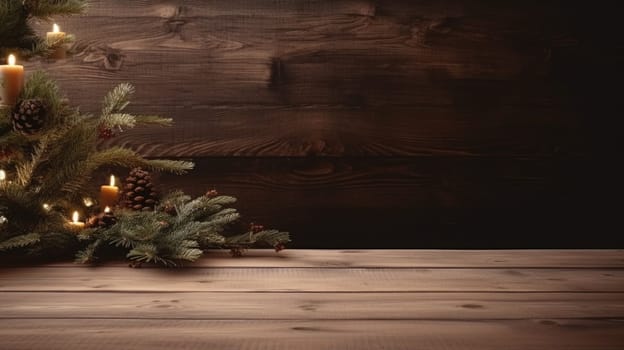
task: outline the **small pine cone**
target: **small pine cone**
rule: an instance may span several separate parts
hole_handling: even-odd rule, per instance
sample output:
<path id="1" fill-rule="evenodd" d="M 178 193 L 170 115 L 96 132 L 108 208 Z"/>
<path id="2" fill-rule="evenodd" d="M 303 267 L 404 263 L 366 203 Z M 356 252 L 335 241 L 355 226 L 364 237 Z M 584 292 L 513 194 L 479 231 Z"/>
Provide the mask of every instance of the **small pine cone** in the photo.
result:
<path id="1" fill-rule="evenodd" d="M 116 135 L 114 131 L 110 128 L 104 126 L 100 126 L 99 128 L 98 126 L 98 137 L 101 139 L 109 139 L 115 136 Z"/>
<path id="2" fill-rule="evenodd" d="M 158 196 L 151 181 L 151 177 L 148 171 L 145 171 L 140 168 L 135 168 L 130 173 L 125 182 L 124 189 L 124 199 L 122 203 L 125 207 L 138 211 L 153 211 L 158 202 Z"/>
<path id="3" fill-rule="evenodd" d="M 112 212 L 105 212 L 91 217 L 87 220 L 86 227 L 91 228 L 107 228 L 112 226 L 117 223 L 117 219 Z"/>
<path id="4" fill-rule="evenodd" d="M 177 215 L 177 211 L 174 205 L 168 204 L 167 204 L 163 207 L 163 211 L 168 214 L 172 216 L 176 216 Z"/>
<path id="5" fill-rule="evenodd" d="M 214 189 L 210 189 L 212 190 L 207 191 L 205 195 L 206 197 L 211 198 L 217 197 L 220 194 Z"/>
<path id="6" fill-rule="evenodd" d="M 279 252 L 285 249 L 285 245 L 281 243 L 278 243 L 278 244 L 274 246 L 275 252 Z"/>
<path id="7" fill-rule="evenodd" d="M 14 130 L 21 133 L 31 135 L 40 131 L 43 127 L 47 118 L 48 109 L 45 103 L 39 99 L 28 99 L 17 102 L 18 103 L 13 110 L 12 115 L 12 122 Z"/>
<path id="8" fill-rule="evenodd" d="M 264 226 L 263 225 L 251 223 L 250 226 L 250 231 L 254 233 L 256 233 L 260 232 L 264 230 Z"/>

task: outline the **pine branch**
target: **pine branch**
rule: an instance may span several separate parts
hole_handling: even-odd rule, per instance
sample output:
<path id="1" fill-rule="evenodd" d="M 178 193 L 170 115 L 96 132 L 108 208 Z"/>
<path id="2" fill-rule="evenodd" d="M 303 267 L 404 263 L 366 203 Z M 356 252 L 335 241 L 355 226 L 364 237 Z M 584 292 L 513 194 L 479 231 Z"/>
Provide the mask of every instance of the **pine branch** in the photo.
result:
<path id="1" fill-rule="evenodd" d="M 109 116 L 110 114 L 122 112 L 128 105 L 131 97 L 135 91 L 134 86 L 128 83 L 122 83 L 117 86 L 106 95 L 103 106 L 102 111 L 102 116 Z"/>
<path id="2" fill-rule="evenodd" d="M 39 233 L 31 233 L 12 237 L 0 243 L 0 251 L 4 251 L 17 248 L 20 248 L 32 245 L 39 242 L 41 237 Z"/>
<path id="3" fill-rule="evenodd" d="M 33 17 L 37 17 L 41 19 L 49 19 L 53 16 L 58 15 L 66 16 L 80 14 L 86 10 L 87 4 L 85 0 L 50 0 L 46 1 L 36 0 L 24 0 L 24 3 Z"/>
<path id="4" fill-rule="evenodd" d="M 179 251 L 173 254 L 171 254 L 170 259 L 173 260 L 184 260 L 192 262 L 197 260 L 198 259 L 203 255 L 203 251 L 199 249 L 191 248 L 187 248 L 185 249 L 179 249 Z"/>
<path id="5" fill-rule="evenodd" d="M 139 262 L 150 262 L 159 263 L 165 266 L 176 266 L 176 262 L 171 259 L 165 258 L 160 256 L 157 249 L 154 245 L 150 244 L 141 244 L 133 249 L 127 254 L 127 258 Z"/>
<path id="6" fill-rule="evenodd" d="M 149 160 L 144 160 L 144 165 L 139 165 L 139 166 L 150 169 L 154 171 L 165 172 L 169 172 L 175 174 L 181 175 L 186 173 L 194 168 L 194 163 L 189 161 L 181 161 L 162 159 L 151 159 Z"/>
<path id="7" fill-rule="evenodd" d="M 23 187 L 27 187 L 30 183 L 37 168 L 43 160 L 44 155 L 47 150 L 50 141 L 46 138 L 42 138 L 37 146 L 34 149 L 30 161 L 20 165 L 16 168 L 17 180 L 18 184 Z"/>
<path id="8" fill-rule="evenodd" d="M 89 181 L 94 171 L 103 166 L 119 166 L 128 168 L 141 167 L 159 171 L 165 171 L 178 174 L 182 174 L 194 167 L 194 164 L 190 162 L 167 160 L 147 160 L 132 150 L 121 147 L 114 147 L 104 150 L 98 151 L 88 156 L 88 158 L 74 166 L 65 177 L 67 181 L 59 187 L 66 192 L 70 192 L 81 191 Z"/>
<path id="9" fill-rule="evenodd" d="M 75 262 L 77 263 L 84 264 L 92 262 L 97 259 L 95 254 L 98 248 L 101 244 L 103 240 L 97 239 L 97 240 L 88 245 L 86 248 L 78 252 L 75 257 Z"/>
<path id="10" fill-rule="evenodd" d="M 68 108 L 65 97 L 61 94 L 58 86 L 55 81 L 50 78 L 47 74 L 41 71 L 36 71 L 29 77 L 21 93 L 21 99 L 38 99 L 44 101 L 49 109 L 48 114 L 50 118 L 47 122 L 49 128 L 65 123 L 67 116 L 75 113 Z"/>
<path id="11" fill-rule="evenodd" d="M 115 128 L 120 131 L 124 131 L 124 129 L 130 129 L 134 127 L 139 124 L 145 125 L 168 126 L 172 125 L 172 118 L 165 118 L 158 116 L 136 116 L 131 114 L 123 113 L 112 113 L 107 115 L 103 115 L 101 122 L 102 125 L 107 128 Z"/>
<path id="12" fill-rule="evenodd" d="M 273 247 L 290 242 L 289 233 L 276 230 L 264 230 L 257 233 L 249 232 L 234 236 L 226 237 L 225 247 L 240 247 L 247 248 L 257 244 L 261 244 Z"/>

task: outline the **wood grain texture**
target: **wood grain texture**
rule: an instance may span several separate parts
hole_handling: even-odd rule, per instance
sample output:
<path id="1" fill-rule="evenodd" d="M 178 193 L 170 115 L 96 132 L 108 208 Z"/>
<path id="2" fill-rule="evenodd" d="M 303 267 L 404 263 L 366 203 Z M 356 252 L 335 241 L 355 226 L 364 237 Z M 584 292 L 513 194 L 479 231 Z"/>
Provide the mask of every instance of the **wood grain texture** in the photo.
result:
<path id="1" fill-rule="evenodd" d="M 191 269 L 187 274 L 176 270 L 165 271 L 157 269 L 130 269 L 126 267 L 84 268 L 43 267 L 39 268 L 26 268 L 0 269 L 0 292 L 38 291 L 43 292 L 113 292 L 117 291 L 132 292 L 231 292 L 236 291 L 259 292 L 463 292 L 611 292 L 624 293 L 624 270 L 598 269 L 575 270 L 571 269 L 435 269 L 411 268 L 401 269 L 379 268 L 346 268 L 342 269 L 320 268 L 220 268 Z"/>
<path id="2" fill-rule="evenodd" d="M 203 156 L 243 155 L 264 156 L 301 156 L 318 142 L 328 144 L 321 154 L 346 155 L 492 154 L 551 154 L 555 148 L 572 152 L 583 151 L 581 117 L 569 104 L 565 88 L 548 77 L 554 64 L 552 50 L 578 45 L 575 28 L 556 6 L 515 3 L 508 8 L 524 9 L 517 12 L 480 1 L 470 6 L 455 0 L 438 6 L 402 1 L 324 1 L 304 2 L 291 0 L 278 3 L 240 1 L 230 4 L 167 1 L 147 2 L 94 1 L 86 18 L 64 19 L 65 30 L 78 34 L 75 57 L 65 61 L 34 63 L 28 67 L 49 69 L 73 99 L 87 110 L 96 110 L 105 91 L 119 81 L 129 80 L 138 87 L 136 111 L 169 114 L 178 121 L 178 127 L 150 139 L 149 132 L 131 132 L 118 141 L 141 149 L 150 155 Z M 541 137 L 526 142 L 531 131 Z M 386 137 L 397 132 L 397 138 Z"/>
<path id="3" fill-rule="evenodd" d="M 131 347 L 135 349 L 169 349 L 173 347 L 191 349 L 209 348 L 214 349 L 377 349 L 381 348 L 413 349 L 416 344 L 419 349 L 431 350 L 448 349 L 476 349 L 489 350 L 500 349 L 523 350 L 530 348 L 600 350 L 619 350 L 624 344 L 624 337 L 621 331 L 621 320 L 574 320 L 472 321 L 327 321 L 222 321 L 122 320 L 102 320 L 62 319 L 58 320 L 0 320 L 0 335 L 5 346 L 15 350 L 22 350 L 44 347 L 51 350 L 63 350 L 84 349 L 86 344 L 91 349 L 105 349 Z"/>
<path id="4" fill-rule="evenodd" d="M 509 293 L 467 293 L 463 292 L 437 293 L 247 293 L 234 292 L 214 293 L 207 292 L 183 293 L 154 292 L 150 293 L 50 292 L 43 294 L 39 292 L 0 293 L 0 320 L 31 319 L 96 319 L 219 320 L 424 320 L 456 321 L 467 320 L 485 320 L 578 319 L 615 319 L 624 316 L 624 293 L 603 293 L 599 295 L 583 293 L 530 293 L 521 295 Z"/>
<path id="5" fill-rule="evenodd" d="M 0 347 L 10 349 L 99 349 L 122 348 L 145 349 L 197 348 L 234 349 L 413 349 L 415 345 L 420 349 L 440 350 L 445 349 L 620 349 L 624 344 L 623 328 L 624 314 L 624 273 L 620 251 L 300 251 L 288 251 L 279 259 L 265 251 L 253 250 L 247 262 L 257 266 L 248 268 L 243 259 L 212 255 L 195 268 L 177 269 L 134 269 L 115 267 L 90 268 L 81 266 L 57 265 L 0 269 Z"/>
<path id="6" fill-rule="evenodd" d="M 195 171 L 183 177 L 163 176 L 157 181 L 165 189 L 179 188 L 197 196 L 212 188 L 240 199 L 237 205 L 243 215 L 243 222 L 255 222 L 291 231 L 294 239 L 293 248 L 394 248 L 418 247 L 423 248 L 605 248 L 622 246 L 622 237 L 611 233 L 617 213 L 601 199 L 606 192 L 587 186 L 587 180 L 595 174 L 593 166 L 580 164 L 569 158 L 492 158 L 438 157 L 374 159 L 313 157 L 313 158 L 214 158 L 199 160 Z"/>
<path id="7" fill-rule="evenodd" d="M 128 146 L 149 157 L 203 157 L 194 177 L 165 180 L 169 187 L 184 187 L 193 194 L 210 185 L 239 196 L 247 219 L 295 232 L 297 247 L 315 248 L 446 247 L 458 248 L 621 247 L 622 239 L 608 233 L 619 214 L 608 204 L 613 183 L 620 181 L 613 168 L 618 132 L 611 119 L 623 108 L 618 89 L 601 88 L 620 85 L 624 70 L 623 41 L 614 2 L 593 7 L 556 0 L 539 2 L 514 0 L 499 4 L 490 0 L 432 2 L 399 0 L 316 0 L 152 1 L 93 0 L 87 16 L 57 19 L 66 31 L 77 35 L 73 56 L 65 60 L 28 62 L 26 70 L 46 69 L 83 111 L 98 112 L 104 92 L 126 80 L 138 87 L 131 112 L 163 114 L 175 118 L 176 126 L 166 129 L 151 128 L 129 131 L 103 144 Z M 379 233 L 391 230 L 400 233 L 380 242 Z M 42 33 L 50 29 L 44 22 L 36 28 Z"/>

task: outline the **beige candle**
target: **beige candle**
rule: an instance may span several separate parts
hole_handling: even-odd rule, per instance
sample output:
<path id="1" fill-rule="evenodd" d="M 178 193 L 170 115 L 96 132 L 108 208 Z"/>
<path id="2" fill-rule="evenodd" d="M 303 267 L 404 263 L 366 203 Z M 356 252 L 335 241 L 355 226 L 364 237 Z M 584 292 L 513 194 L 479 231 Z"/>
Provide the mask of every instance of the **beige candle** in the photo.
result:
<path id="1" fill-rule="evenodd" d="M 46 38 L 48 46 L 52 47 L 53 51 L 51 52 L 50 57 L 53 58 L 61 59 L 66 57 L 66 50 L 63 42 L 66 36 L 66 32 L 61 32 L 58 25 L 55 23 L 53 26 L 53 32 L 47 32 Z"/>
<path id="2" fill-rule="evenodd" d="M 8 58 L 8 65 L 0 65 L 0 105 L 9 106 L 11 107 L 15 105 L 23 87 L 24 83 L 24 67 L 21 65 L 16 65 L 16 61 L 15 56 L 11 54 Z"/>
<path id="3" fill-rule="evenodd" d="M 70 228 L 74 230 L 80 230 L 84 228 L 85 224 L 84 222 L 79 221 L 79 213 L 76 211 L 75 210 L 72 216 L 72 221 L 68 224 L 70 224 Z"/>
<path id="4" fill-rule="evenodd" d="M 101 186 L 100 199 L 100 207 L 112 207 L 116 204 L 118 200 L 119 188 L 115 184 L 115 179 L 114 175 L 111 175 L 110 180 L 110 185 L 108 186 L 105 185 Z"/>

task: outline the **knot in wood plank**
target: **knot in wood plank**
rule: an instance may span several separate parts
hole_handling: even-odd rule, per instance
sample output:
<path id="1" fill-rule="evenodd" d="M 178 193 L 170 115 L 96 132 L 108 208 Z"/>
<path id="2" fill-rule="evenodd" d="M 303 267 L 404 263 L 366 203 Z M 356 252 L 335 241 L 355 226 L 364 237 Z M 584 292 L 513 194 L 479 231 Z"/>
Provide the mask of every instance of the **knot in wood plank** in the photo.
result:
<path id="1" fill-rule="evenodd" d="M 186 11 L 186 8 L 183 6 L 178 6 L 175 11 L 174 14 L 165 21 L 165 24 L 168 32 L 180 34 L 182 31 L 182 27 L 188 23 L 189 21 L 183 18 Z"/>
<path id="2" fill-rule="evenodd" d="M 102 68 L 109 71 L 115 71 L 120 70 L 123 64 L 124 59 L 125 55 L 122 54 L 120 49 L 116 49 L 111 47 L 107 45 L 98 45 L 96 46 L 91 46 L 87 47 L 83 53 L 85 56 L 82 62 L 89 63 L 97 63 L 101 62 Z"/>

